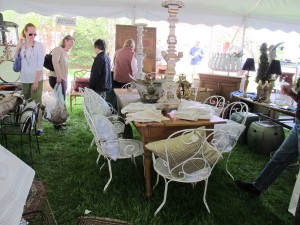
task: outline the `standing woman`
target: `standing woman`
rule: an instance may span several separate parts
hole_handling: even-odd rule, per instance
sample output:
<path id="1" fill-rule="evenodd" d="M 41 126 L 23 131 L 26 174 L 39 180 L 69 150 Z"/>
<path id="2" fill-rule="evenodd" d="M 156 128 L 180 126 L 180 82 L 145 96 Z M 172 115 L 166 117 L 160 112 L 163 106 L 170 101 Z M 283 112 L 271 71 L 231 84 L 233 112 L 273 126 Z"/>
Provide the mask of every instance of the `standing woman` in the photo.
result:
<path id="1" fill-rule="evenodd" d="M 67 82 L 68 76 L 69 60 L 69 56 L 68 54 L 70 49 L 73 47 L 75 40 L 72 36 L 68 35 L 63 38 L 63 39 L 60 45 L 56 47 L 52 50 L 52 61 L 54 69 L 54 71 L 49 71 L 49 83 L 52 88 L 54 88 L 56 84 L 61 84 L 62 88 L 62 92 L 64 96 L 64 100 L 66 98 Z M 53 125 L 55 129 L 61 129 L 66 124 L 64 124 Z"/>
<path id="2" fill-rule="evenodd" d="M 137 75 L 138 70 L 137 65 L 137 61 L 134 55 L 135 42 L 131 39 L 127 39 L 124 43 L 122 48 L 116 51 L 114 58 L 114 88 L 120 88 L 124 85 L 130 82 L 131 82 L 131 77 L 130 79 L 129 74 L 134 77 Z"/>
<path id="3" fill-rule="evenodd" d="M 137 64 L 137 60 L 134 55 L 135 55 L 134 48 L 135 50 L 135 43 L 133 39 L 127 39 L 124 43 L 122 48 L 117 50 L 114 57 L 113 63 L 114 67 L 113 76 L 113 88 L 120 88 L 131 81 L 130 75 L 134 77 L 136 76 L 138 71 Z M 117 110 L 117 101 L 116 96 L 113 90 L 112 88 L 112 90 L 107 92 L 107 96 L 106 100 Z"/>
<path id="4" fill-rule="evenodd" d="M 25 25 L 25 26 L 22 32 L 22 36 L 20 39 L 16 48 L 15 59 L 20 52 L 22 58 L 20 80 L 21 80 L 23 93 L 26 100 L 32 98 L 36 103 L 41 105 L 41 101 L 43 86 L 43 67 L 45 54 L 44 47 L 41 43 L 34 40 L 37 34 L 35 25 L 29 23 Z M 41 136 L 43 134 L 42 121 L 42 112 L 41 107 L 39 110 L 37 124 L 37 136 Z"/>
<path id="5" fill-rule="evenodd" d="M 95 51 L 96 55 L 91 70 L 89 85 L 89 88 L 93 90 L 99 94 L 102 98 L 106 99 L 106 91 L 107 91 L 111 90 L 112 86 L 112 80 L 111 73 L 110 60 L 108 56 L 105 52 L 106 45 L 104 41 L 105 40 L 99 39 L 95 41 L 94 46 Z"/>

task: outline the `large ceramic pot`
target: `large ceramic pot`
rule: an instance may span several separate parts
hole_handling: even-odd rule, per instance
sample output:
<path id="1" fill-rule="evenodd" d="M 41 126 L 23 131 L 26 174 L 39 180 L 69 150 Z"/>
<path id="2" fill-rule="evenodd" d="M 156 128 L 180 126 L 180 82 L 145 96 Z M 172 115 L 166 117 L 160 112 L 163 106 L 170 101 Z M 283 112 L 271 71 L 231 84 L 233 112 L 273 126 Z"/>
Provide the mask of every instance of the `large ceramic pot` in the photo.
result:
<path id="1" fill-rule="evenodd" d="M 161 80 L 150 81 L 138 80 L 134 80 L 133 82 L 141 98 L 141 101 L 145 103 L 156 103 L 163 95 L 162 83 L 165 81 Z"/>

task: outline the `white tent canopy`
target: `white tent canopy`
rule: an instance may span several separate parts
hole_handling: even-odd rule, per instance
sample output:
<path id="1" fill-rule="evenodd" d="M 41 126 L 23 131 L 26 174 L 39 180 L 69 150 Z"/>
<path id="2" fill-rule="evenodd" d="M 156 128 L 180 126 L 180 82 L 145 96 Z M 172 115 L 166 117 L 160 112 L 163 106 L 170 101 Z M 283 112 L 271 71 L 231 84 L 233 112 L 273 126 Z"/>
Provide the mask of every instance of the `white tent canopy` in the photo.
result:
<path id="1" fill-rule="evenodd" d="M 300 33 L 300 0 L 181 0 L 186 5 L 180 9 L 178 17 L 180 22 L 184 22 L 192 24 L 220 25 L 227 26 L 241 25 L 245 23 L 247 27 L 251 27 L 256 29 L 267 28 L 271 30 L 282 30 L 286 32 L 294 31 Z M 65 1 L 57 0 L 46 1 L 44 0 L 0 0 L 0 10 L 14 10 L 20 13 L 36 12 L 45 15 L 59 15 L 71 17 L 78 16 L 82 16 L 90 18 L 103 17 L 115 18 L 126 17 L 134 20 L 142 18 L 155 21 L 166 20 L 168 16 L 166 9 L 161 6 L 162 1 L 158 0 L 63 0 Z"/>

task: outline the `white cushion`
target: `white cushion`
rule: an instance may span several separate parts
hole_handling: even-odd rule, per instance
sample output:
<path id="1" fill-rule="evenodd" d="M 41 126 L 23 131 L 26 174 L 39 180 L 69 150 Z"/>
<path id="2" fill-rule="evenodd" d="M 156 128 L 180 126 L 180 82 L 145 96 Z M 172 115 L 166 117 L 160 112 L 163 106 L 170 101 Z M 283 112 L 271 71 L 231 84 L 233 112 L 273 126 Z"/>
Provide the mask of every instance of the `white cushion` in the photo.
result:
<path id="1" fill-rule="evenodd" d="M 103 141 L 108 141 L 117 140 L 118 138 L 118 133 L 111 121 L 107 119 L 104 115 L 98 114 L 94 114 L 96 115 L 91 115 L 92 120 L 98 140 Z"/>
<path id="2" fill-rule="evenodd" d="M 88 88 L 85 88 L 84 91 L 84 100 L 87 107 L 87 109 L 91 115 L 102 113 L 101 114 L 107 117 L 112 115 L 111 109 L 107 102 L 98 94 L 92 90 Z"/>

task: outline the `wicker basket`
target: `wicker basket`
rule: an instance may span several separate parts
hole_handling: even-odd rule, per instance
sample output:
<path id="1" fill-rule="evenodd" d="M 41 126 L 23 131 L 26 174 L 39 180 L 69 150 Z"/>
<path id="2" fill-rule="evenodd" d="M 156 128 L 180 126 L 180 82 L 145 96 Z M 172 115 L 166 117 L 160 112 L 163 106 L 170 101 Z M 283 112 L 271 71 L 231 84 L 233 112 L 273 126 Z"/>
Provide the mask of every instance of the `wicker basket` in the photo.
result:
<path id="1" fill-rule="evenodd" d="M 130 223 L 126 221 L 123 221 L 115 219 L 108 218 L 104 218 L 89 216 L 82 216 L 78 218 L 77 225 L 135 225 L 132 223 Z"/>
<path id="2" fill-rule="evenodd" d="M 25 215 L 23 215 L 23 217 L 25 220 L 25 221 L 29 222 L 30 225 L 58 225 L 51 208 L 47 198 L 43 198 L 43 202 L 40 209 L 39 210 L 28 213 Z M 24 223 L 20 223 L 21 225 L 25 224 L 23 225 L 28 224 L 25 222 Z"/>

